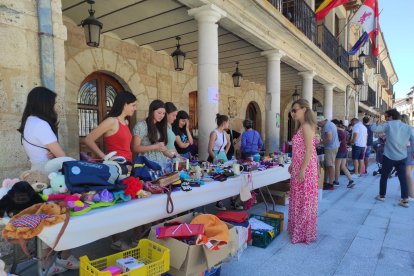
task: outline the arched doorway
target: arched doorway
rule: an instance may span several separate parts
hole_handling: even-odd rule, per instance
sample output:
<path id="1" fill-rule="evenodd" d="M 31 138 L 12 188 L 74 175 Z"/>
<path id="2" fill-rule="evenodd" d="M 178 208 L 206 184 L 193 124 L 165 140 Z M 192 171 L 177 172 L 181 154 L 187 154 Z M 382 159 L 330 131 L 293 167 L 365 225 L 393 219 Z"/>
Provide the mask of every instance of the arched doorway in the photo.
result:
<path id="1" fill-rule="evenodd" d="M 253 101 L 249 103 L 246 109 L 245 119 L 249 119 L 253 121 L 253 128 L 259 132 L 260 134 L 261 132 L 261 112 L 259 107 L 257 103 Z"/>
<path id="2" fill-rule="evenodd" d="M 104 73 L 99 72 L 95 72 L 90 75 L 82 82 L 78 95 L 78 113 L 79 135 L 79 144 L 80 152 L 84 152 L 93 157 L 96 157 L 84 143 L 83 140 L 98 124 L 102 122 L 106 115 L 111 109 L 117 93 L 124 90 L 121 84 L 113 77 Z M 105 153 L 105 149 L 102 136 L 97 142 L 98 147 L 102 149 Z M 133 126 L 132 121 L 129 126 Z"/>

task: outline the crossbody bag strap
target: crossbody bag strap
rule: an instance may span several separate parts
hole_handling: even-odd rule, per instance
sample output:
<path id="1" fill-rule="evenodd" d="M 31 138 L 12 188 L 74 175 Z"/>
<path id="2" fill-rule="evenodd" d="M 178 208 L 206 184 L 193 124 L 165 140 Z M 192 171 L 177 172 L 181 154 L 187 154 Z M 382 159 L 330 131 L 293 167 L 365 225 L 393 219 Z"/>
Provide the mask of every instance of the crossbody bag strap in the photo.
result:
<path id="1" fill-rule="evenodd" d="M 36 147 L 44 149 L 50 152 L 50 150 L 48 148 L 37 145 L 30 142 L 25 138 L 23 134 L 21 134 L 21 143 L 23 146 L 23 140 L 29 144 Z"/>
<path id="2" fill-rule="evenodd" d="M 57 236 L 55 243 L 48 253 L 46 257 L 46 259 L 47 261 L 49 257 L 56 247 L 60 240 L 63 235 L 64 231 L 65 231 L 67 226 L 69 222 L 70 217 L 69 212 L 70 211 L 66 210 L 65 219 L 63 224 Z"/>
<path id="3" fill-rule="evenodd" d="M 219 154 L 224 145 L 224 130 L 223 132 L 223 140 L 222 144 L 219 149 L 218 152 Z"/>

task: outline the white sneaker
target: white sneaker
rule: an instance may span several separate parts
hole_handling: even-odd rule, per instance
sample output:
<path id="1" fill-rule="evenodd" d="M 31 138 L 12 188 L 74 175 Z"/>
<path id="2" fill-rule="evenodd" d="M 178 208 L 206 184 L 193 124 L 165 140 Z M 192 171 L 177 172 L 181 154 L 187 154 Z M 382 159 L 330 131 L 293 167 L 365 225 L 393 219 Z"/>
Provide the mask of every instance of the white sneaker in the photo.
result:
<path id="1" fill-rule="evenodd" d="M 45 275 L 48 276 L 59 274 L 64 272 L 67 271 L 67 268 L 66 268 L 58 265 L 55 263 L 57 262 L 53 263 L 51 267 L 49 269 L 47 274 Z M 46 270 L 42 271 L 45 272 L 45 271 Z"/>
<path id="2" fill-rule="evenodd" d="M 79 269 L 80 265 L 80 262 L 75 256 L 71 255 L 66 259 L 62 259 L 58 257 L 55 262 L 58 265 L 67 269 L 71 269 L 71 270 L 75 269 Z"/>
<path id="3" fill-rule="evenodd" d="M 408 201 L 410 202 L 414 202 L 414 198 L 412 197 L 408 197 Z"/>

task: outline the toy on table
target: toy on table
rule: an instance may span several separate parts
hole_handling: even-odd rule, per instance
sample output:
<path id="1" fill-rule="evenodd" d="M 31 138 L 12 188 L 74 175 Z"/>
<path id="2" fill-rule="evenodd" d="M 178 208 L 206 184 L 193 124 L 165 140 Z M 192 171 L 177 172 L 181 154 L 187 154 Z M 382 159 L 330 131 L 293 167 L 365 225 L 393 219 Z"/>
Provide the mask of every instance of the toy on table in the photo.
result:
<path id="1" fill-rule="evenodd" d="M 68 189 L 65 183 L 65 179 L 64 175 L 60 173 L 53 172 L 49 174 L 50 186 L 52 187 L 43 190 L 43 194 L 49 195 L 54 194 L 60 194 L 67 193 L 68 191 Z"/>
<path id="2" fill-rule="evenodd" d="M 120 267 L 116 266 L 111 266 L 109 267 L 108 267 L 102 270 L 102 272 L 110 272 L 112 276 L 116 276 L 121 275 L 122 271 Z"/>
<path id="3" fill-rule="evenodd" d="M 25 181 L 29 183 L 33 188 L 36 192 L 40 192 L 45 189 L 49 186 L 49 180 L 48 175 L 42 172 L 35 170 L 28 170 L 23 172 L 22 172 L 19 178 L 21 181 Z"/>
<path id="4" fill-rule="evenodd" d="M 0 189 L 0 199 L 4 197 L 7 193 L 13 186 L 15 184 L 21 180 L 17 178 L 12 179 L 6 178 L 2 183 L 2 187 Z"/>

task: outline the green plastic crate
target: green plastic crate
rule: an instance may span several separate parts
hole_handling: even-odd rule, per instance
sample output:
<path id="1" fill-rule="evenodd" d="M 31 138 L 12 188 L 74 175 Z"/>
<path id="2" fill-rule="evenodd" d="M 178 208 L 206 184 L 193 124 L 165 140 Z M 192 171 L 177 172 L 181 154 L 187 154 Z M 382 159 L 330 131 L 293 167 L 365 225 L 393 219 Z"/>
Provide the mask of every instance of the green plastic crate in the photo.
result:
<path id="1" fill-rule="evenodd" d="M 252 230 L 252 245 L 258 247 L 262 248 L 266 248 L 280 233 L 280 229 L 281 221 L 283 219 L 277 218 L 267 217 L 259 215 L 252 214 L 251 213 L 250 218 L 255 218 L 273 227 L 274 230 L 272 231 L 256 230 Z"/>

